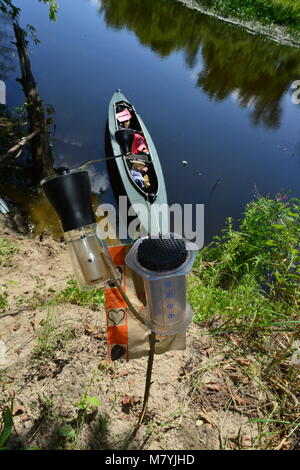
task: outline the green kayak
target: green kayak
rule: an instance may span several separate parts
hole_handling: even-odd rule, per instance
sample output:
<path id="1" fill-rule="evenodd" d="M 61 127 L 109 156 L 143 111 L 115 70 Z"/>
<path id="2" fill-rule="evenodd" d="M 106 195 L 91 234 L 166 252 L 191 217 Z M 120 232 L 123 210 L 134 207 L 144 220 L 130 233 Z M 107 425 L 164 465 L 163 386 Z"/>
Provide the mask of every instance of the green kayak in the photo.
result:
<path id="1" fill-rule="evenodd" d="M 108 121 L 109 137 L 114 157 L 123 155 L 115 160 L 116 165 L 132 210 L 139 217 L 140 228 L 145 235 L 145 230 L 150 235 L 156 235 L 160 233 L 167 233 L 169 230 L 169 218 L 167 212 L 167 197 L 164 179 L 160 163 L 157 152 L 151 137 L 144 123 L 132 104 L 127 99 L 119 90 L 113 94 L 109 105 L 108 116 Z"/>

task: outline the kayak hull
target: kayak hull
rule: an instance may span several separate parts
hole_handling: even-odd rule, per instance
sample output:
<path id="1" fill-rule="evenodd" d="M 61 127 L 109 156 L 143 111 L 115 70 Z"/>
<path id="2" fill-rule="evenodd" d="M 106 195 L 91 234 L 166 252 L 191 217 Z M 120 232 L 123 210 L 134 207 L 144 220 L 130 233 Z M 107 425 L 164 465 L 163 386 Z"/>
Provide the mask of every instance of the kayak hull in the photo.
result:
<path id="1" fill-rule="evenodd" d="M 138 216 L 140 224 L 141 236 L 145 236 L 148 232 L 149 236 L 167 233 L 169 230 L 167 200 L 167 196 L 162 169 L 156 149 L 152 139 L 141 117 L 137 112 L 132 104 L 120 91 L 116 91 L 113 95 L 109 104 L 108 119 L 108 123 L 109 139 L 111 144 L 113 155 L 117 156 L 122 154 L 122 150 L 115 136 L 116 132 L 119 128 L 116 116 L 116 107 L 118 103 L 123 102 L 127 103 L 131 108 L 136 118 L 142 134 L 146 140 L 149 151 L 149 157 L 151 169 L 156 181 L 155 188 L 155 201 L 150 201 L 147 193 L 137 186 L 131 176 L 129 164 L 125 156 L 115 159 L 116 167 L 123 184 L 128 200 L 130 208 L 129 215 L 134 215 Z"/>

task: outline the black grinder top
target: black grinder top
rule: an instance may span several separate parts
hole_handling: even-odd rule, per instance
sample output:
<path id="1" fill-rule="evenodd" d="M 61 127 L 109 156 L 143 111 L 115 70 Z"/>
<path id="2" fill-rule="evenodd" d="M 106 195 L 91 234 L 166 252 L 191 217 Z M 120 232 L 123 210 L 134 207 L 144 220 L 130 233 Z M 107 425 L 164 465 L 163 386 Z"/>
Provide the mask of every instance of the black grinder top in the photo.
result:
<path id="1" fill-rule="evenodd" d="M 73 170 L 63 169 L 65 170 L 62 174 L 49 177 L 40 182 L 49 201 L 60 218 L 64 233 L 65 232 L 76 229 L 83 226 L 92 224 L 96 222 L 95 216 L 92 209 L 91 188 L 88 172 L 84 170 Z"/>

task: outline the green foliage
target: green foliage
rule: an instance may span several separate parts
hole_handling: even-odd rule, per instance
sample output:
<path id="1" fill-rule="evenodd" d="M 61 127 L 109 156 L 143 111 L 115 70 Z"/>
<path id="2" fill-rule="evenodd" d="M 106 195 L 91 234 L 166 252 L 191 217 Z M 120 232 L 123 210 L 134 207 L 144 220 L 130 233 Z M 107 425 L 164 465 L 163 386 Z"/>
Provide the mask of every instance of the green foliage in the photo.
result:
<path id="1" fill-rule="evenodd" d="M 227 314 L 236 327 L 243 325 L 266 327 L 280 323 L 286 325 L 298 322 L 296 313 L 299 309 L 300 299 L 300 254 L 299 250 L 300 230 L 300 199 L 287 200 L 287 197 L 279 194 L 275 199 L 261 198 L 248 204 L 238 230 L 233 228 L 233 219 L 227 219 L 227 224 L 221 235 L 215 238 L 214 242 L 202 250 L 197 259 L 195 266 L 195 276 L 190 280 L 189 299 L 196 313 L 196 321 L 216 314 L 221 315 Z"/>
<path id="2" fill-rule="evenodd" d="M 57 296 L 57 302 L 66 302 L 82 306 L 87 306 L 93 309 L 97 309 L 104 304 L 104 295 L 103 291 L 96 287 L 89 289 L 85 290 L 81 290 L 74 279 L 70 279 L 67 283 L 68 287 L 60 292 Z"/>
<path id="3" fill-rule="evenodd" d="M 41 326 L 43 326 L 43 330 L 41 334 L 38 338 L 38 345 L 35 352 L 36 357 L 46 357 L 51 354 L 52 354 L 56 346 L 56 342 L 53 334 L 54 330 L 53 325 L 53 314 L 51 308 L 49 308 L 47 314 L 46 319 L 41 321 Z"/>
<path id="4" fill-rule="evenodd" d="M 212 99 L 219 101 L 227 99 L 238 89 L 238 99 L 241 106 L 247 108 L 252 122 L 256 125 L 262 123 L 267 127 L 278 128 L 282 113 L 281 101 L 288 89 L 293 78 L 300 76 L 299 54 L 298 49 L 273 44 L 260 35 L 251 35 L 246 31 L 240 28 L 234 28 L 209 16 L 188 8 L 173 0 L 116 0 L 101 0 L 101 10 L 108 25 L 118 30 L 124 28 L 135 33 L 141 43 L 164 58 L 177 51 L 182 51 L 188 66 L 196 70 L 197 63 L 201 54 L 201 68 L 196 79 L 196 84 Z M 264 76 L 264 86 L 261 86 L 261 76 Z M 280 73 L 278 68 L 280 63 Z"/>
<path id="5" fill-rule="evenodd" d="M 66 424 L 59 429 L 59 436 L 65 439 L 65 440 L 69 440 L 74 441 L 76 438 L 76 432 L 71 425 L 72 424 Z"/>
<path id="6" fill-rule="evenodd" d="M 3 411 L 2 416 L 2 424 L 0 432 L 0 450 L 4 450 L 5 448 L 6 443 L 12 431 L 13 426 L 13 422 L 12 411 L 10 407 L 6 406 Z"/>
<path id="7" fill-rule="evenodd" d="M 72 424 L 68 423 L 59 429 L 59 436 L 65 440 L 66 442 L 70 442 L 72 449 L 77 449 L 78 439 L 84 423 L 89 421 L 89 416 L 94 413 L 101 404 L 101 402 L 95 397 L 89 397 L 86 391 L 82 396 L 80 401 L 74 405 L 77 407 L 77 415 L 75 419 Z"/>
<path id="8" fill-rule="evenodd" d="M 12 17 L 12 19 L 17 19 L 21 10 L 21 9 L 17 7 L 13 4 L 12 0 L 0 0 L 0 11 L 4 12 Z M 43 1 L 41 2 L 48 4 L 49 8 L 49 18 L 53 21 L 55 21 L 57 17 L 57 13 L 59 6 L 56 0 L 39 0 L 39 2 Z"/>
<path id="9" fill-rule="evenodd" d="M 80 401 L 81 402 L 76 403 L 76 406 L 81 410 L 83 410 L 88 411 L 98 407 L 102 404 L 101 403 L 96 397 L 90 397 L 85 393 L 82 397 Z"/>
<path id="10" fill-rule="evenodd" d="M 5 12 L 3 13 L 9 14 L 14 20 L 19 15 L 20 9 L 13 4 L 11 0 L 0 0 L 0 11 Z"/>
<path id="11" fill-rule="evenodd" d="M 0 286 L 0 311 L 3 311 L 8 305 L 8 300 L 7 302 L 8 295 L 5 287 Z"/>
<path id="12" fill-rule="evenodd" d="M 19 249 L 16 243 L 12 241 L 7 238 L 0 238 L 0 266 L 7 267 L 11 266 L 11 260 L 12 256 L 16 253 L 18 253 Z"/>
<path id="13" fill-rule="evenodd" d="M 49 17 L 52 21 L 56 21 L 57 17 L 57 12 L 59 8 L 59 6 L 56 0 L 38 0 L 49 4 Z"/>
<path id="14" fill-rule="evenodd" d="M 27 28 L 26 35 L 27 35 L 33 40 L 36 45 L 40 43 L 40 41 L 37 36 L 36 34 L 36 30 L 32 25 L 28 24 L 27 23 Z"/>
<path id="15" fill-rule="evenodd" d="M 13 111 L 9 113 L 6 108 L 0 111 L 0 152 L 3 153 L 11 147 L 20 139 L 27 133 L 27 127 L 22 123 L 25 121 L 24 110 L 24 105 L 21 107 L 16 107 Z"/>

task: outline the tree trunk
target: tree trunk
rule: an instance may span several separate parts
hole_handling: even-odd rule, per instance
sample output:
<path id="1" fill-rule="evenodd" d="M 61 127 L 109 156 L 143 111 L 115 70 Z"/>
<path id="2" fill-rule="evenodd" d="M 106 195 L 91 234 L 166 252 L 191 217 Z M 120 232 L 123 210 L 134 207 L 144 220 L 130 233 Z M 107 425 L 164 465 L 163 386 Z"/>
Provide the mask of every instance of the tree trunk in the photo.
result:
<path id="1" fill-rule="evenodd" d="M 27 111 L 30 130 L 30 134 L 37 133 L 31 140 L 31 148 L 33 167 L 33 177 L 36 182 L 53 173 L 53 156 L 49 142 L 49 136 L 45 117 L 45 113 L 31 69 L 31 65 L 27 49 L 27 42 L 24 36 L 24 30 L 16 23 L 13 24 L 14 28 L 22 78 L 19 80 L 22 85 L 28 106 Z"/>

